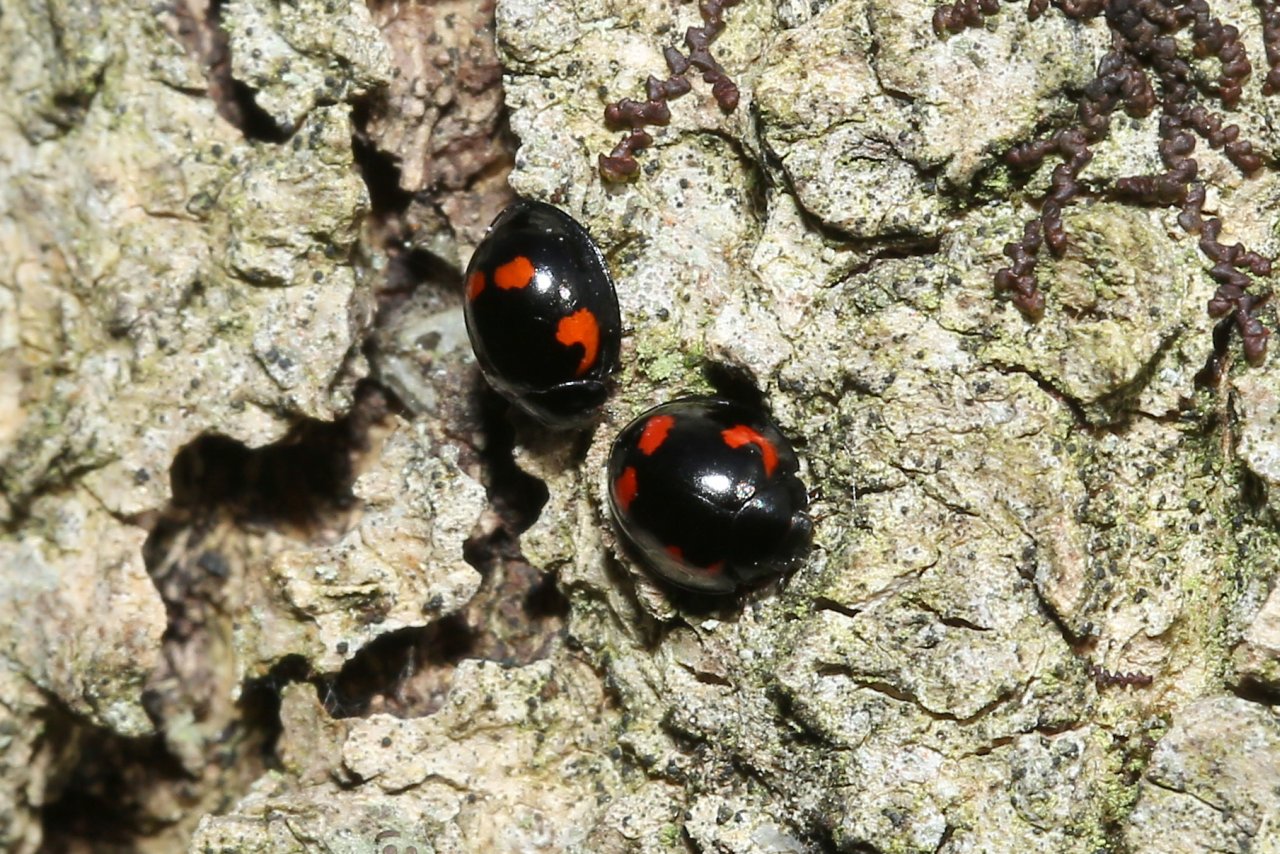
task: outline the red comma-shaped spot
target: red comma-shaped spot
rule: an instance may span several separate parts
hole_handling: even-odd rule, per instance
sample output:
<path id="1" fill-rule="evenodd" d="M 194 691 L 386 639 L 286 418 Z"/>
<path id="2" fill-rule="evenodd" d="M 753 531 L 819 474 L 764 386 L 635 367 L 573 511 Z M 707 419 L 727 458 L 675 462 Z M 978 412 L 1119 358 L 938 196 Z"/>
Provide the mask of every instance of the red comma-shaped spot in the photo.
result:
<path id="1" fill-rule="evenodd" d="M 467 297 L 468 301 L 473 301 L 483 290 L 485 286 L 485 276 L 483 272 L 479 271 L 474 271 L 467 281 Z"/>
<path id="2" fill-rule="evenodd" d="M 764 471 L 766 476 L 771 476 L 778 462 L 777 452 L 772 443 L 755 430 L 746 425 L 738 425 L 722 431 L 722 436 L 726 444 L 731 448 L 736 449 L 749 444 L 754 444 L 760 448 L 762 455 Z"/>
<path id="3" fill-rule="evenodd" d="M 674 424 L 674 417 L 667 415 L 661 415 L 652 417 L 645 425 L 637 444 L 640 450 L 646 455 L 652 455 L 663 443 L 666 439 L 670 430 Z"/>
<path id="4" fill-rule="evenodd" d="M 590 310 L 583 308 L 561 319 L 557 327 L 556 340 L 567 347 L 578 343 L 584 347 L 584 353 L 576 370 L 576 376 L 582 376 L 596 360 L 599 351 L 600 335 L 599 326 L 595 316 Z"/>

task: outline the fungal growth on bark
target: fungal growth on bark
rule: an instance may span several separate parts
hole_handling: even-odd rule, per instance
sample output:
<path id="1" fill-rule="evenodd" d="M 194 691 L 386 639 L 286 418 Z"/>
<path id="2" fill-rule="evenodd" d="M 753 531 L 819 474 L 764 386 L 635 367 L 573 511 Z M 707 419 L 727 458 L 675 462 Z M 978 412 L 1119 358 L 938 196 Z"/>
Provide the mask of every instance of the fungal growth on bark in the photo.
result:
<path id="1" fill-rule="evenodd" d="M 1154 677 L 1150 674 L 1137 671 L 1111 671 L 1094 663 L 1088 666 L 1088 672 L 1099 689 L 1111 687 L 1148 687 L 1153 683 Z"/>
<path id="2" fill-rule="evenodd" d="M 1187 233 L 1199 236 L 1199 250 L 1213 263 L 1209 271 L 1218 286 L 1207 310 L 1239 333 L 1246 359 L 1254 365 L 1264 360 L 1269 332 L 1255 315 L 1270 294 L 1258 291 L 1255 279 L 1271 275 L 1271 260 L 1238 244 L 1221 243 L 1222 219 L 1203 216 L 1206 190 L 1194 153 L 1199 139 L 1218 151 L 1244 176 L 1254 175 L 1265 165 L 1262 157 L 1221 112 L 1237 107 L 1252 67 L 1236 27 L 1221 23 L 1205 0 L 1055 0 L 1054 5 L 1073 20 L 1086 21 L 1102 15 L 1111 33 L 1111 48 L 1100 60 L 1096 76 L 1079 95 L 1074 123 L 1047 136 L 1013 147 L 1005 161 L 1020 172 L 1034 170 L 1049 156 L 1058 158 L 1037 218 L 1026 223 L 1022 236 L 1003 249 L 1011 263 L 995 272 L 995 284 L 1029 320 L 1039 320 L 1046 306 L 1035 275 L 1040 251 L 1045 244 L 1054 257 L 1062 257 L 1069 240 L 1062 221 L 1062 209 L 1083 194 L 1145 206 L 1177 206 L 1179 226 Z M 1164 172 L 1119 178 L 1109 186 L 1094 186 L 1080 176 L 1094 156 L 1090 146 L 1107 138 L 1112 116 L 1119 107 L 1135 119 L 1159 110 L 1159 153 Z M 932 23 L 939 36 L 977 26 L 1000 8 L 997 0 L 963 0 L 937 8 Z M 1280 89 L 1280 10 L 1275 3 L 1259 0 L 1268 70 L 1261 92 L 1267 96 Z M 1050 0 L 1030 0 L 1026 15 L 1033 21 L 1046 11 Z M 1217 60 L 1216 78 L 1199 71 L 1196 62 Z M 1190 51 L 1182 34 L 1189 29 Z"/>
<path id="3" fill-rule="evenodd" d="M 687 75 L 691 69 L 701 73 L 704 81 L 712 85 L 711 92 L 720 108 L 727 113 L 737 108 L 740 93 L 738 87 L 711 53 L 710 46 L 725 28 L 724 9 L 738 4 L 741 0 L 700 0 L 699 10 L 704 22 L 703 26 L 687 28 L 684 39 L 687 55 L 674 47 L 666 47 L 664 55 L 670 74 L 664 81 L 650 75 L 646 82 L 646 101 L 625 98 L 607 105 L 604 112 L 605 123 L 611 128 L 630 130 L 608 155 L 599 155 L 599 174 L 607 181 L 622 181 L 634 177 L 640 168 L 633 153 L 651 145 L 654 139 L 644 128 L 648 126 L 666 126 L 672 117 L 667 102 L 691 91 L 691 84 Z"/>

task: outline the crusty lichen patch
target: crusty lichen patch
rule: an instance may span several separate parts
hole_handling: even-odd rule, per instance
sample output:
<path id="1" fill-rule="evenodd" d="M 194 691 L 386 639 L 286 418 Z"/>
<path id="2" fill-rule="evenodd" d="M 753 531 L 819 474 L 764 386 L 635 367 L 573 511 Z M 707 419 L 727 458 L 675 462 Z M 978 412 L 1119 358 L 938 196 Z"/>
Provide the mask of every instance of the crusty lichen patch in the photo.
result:
<path id="1" fill-rule="evenodd" d="M 342 770 L 350 779 L 341 789 L 331 781 L 297 793 L 267 779 L 231 816 L 205 819 L 193 840 L 193 850 L 242 850 L 269 843 L 273 850 L 307 850 L 306 840 L 342 841 L 339 850 L 384 850 L 373 843 L 394 839 L 399 846 L 417 845 L 420 851 L 608 850 L 590 842 L 611 830 L 611 820 L 600 817 L 601 793 L 617 789 L 619 769 L 609 756 L 618 714 L 608 708 L 601 687 L 583 664 L 564 660 L 510 668 L 491 662 L 464 662 L 445 706 L 429 717 L 405 720 L 381 714 L 353 723 L 341 746 Z M 583 688 L 594 683 L 596 689 L 584 695 Z M 272 842 L 281 833 L 287 841 Z"/>
<path id="2" fill-rule="evenodd" d="M 494 16 L 512 129 L 522 141 L 511 186 L 564 206 L 594 232 L 616 277 L 626 325 L 619 387 L 593 434 L 557 437 L 516 419 L 514 458 L 551 496 L 518 548 L 568 599 L 567 634 L 535 662 L 451 661 L 450 688 L 424 716 L 335 720 L 327 676 L 391 631 L 415 631 L 463 609 L 483 585 L 462 544 L 496 525 L 481 485 L 486 441 L 450 293 L 412 295 L 384 337 L 409 337 L 380 367 L 414 417 L 388 416 L 384 443 L 355 479 L 349 525 L 313 542 L 284 531 L 253 531 L 206 652 L 234 686 L 280 690 L 278 766 L 218 815 L 183 815 L 198 850 L 663 851 L 1093 852 L 1122 838 L 1133 851 L 1275 846 L 1275 803 L 1259 780 L 1275 777 L 1275 714 L 1256 701 L 1277 686 L 1274 370 L 1232 363 L 1212 389 L 1194 383 L 1213 347 L 1204 262 L 1167 210 L 1080 197 L 1065 211 L 1068 251 L 1040 262 L 1047 318 L 1033 325 L 992 292 L 991 277 L 1051 173 L 1014 174 L 1000 157 L 1007 147 L 1059 126 L 1106 46 L 1106 27 L 1005 5 L 988 26 L 938 40 L 927 3 L 745 1 L 729 8 L 715 54 L 742 89 L 740 108 L 726 115 L 698 79 L 645 152 L 634 184 L 601 186 L 594 157 L 614 142 L 600 110 L 664 71 L 661 49 L 701 19 L 692 3 L 499 0 Z M 45 768 L 60 769 L 29 723 L 52 698 L 81 720 L 128 735 L 148 731 L 139 693 L 159 657 L 166 616 L 140 562 L 141 523 L 166 504 L 174 452 L 207 430 L 257 449 L 280 438 L 298 415 L 330 423 L 349 408 L 372 315 L 366 288 L 387 258 L 363 230 L 372 203 L 353 163 L 352 140 L 399 158 L 398 191 L 459 190 L 408 242 L 444 271 L 461 265 L 476 222 L 455 206 L 504 159 L 481 144 L 496 126 L 490 49 L 467 34 L 399 44 L 420 19 L 382 4 L 243 2 L 222 5 L 231 68 L 284 143 L 245 139 L 205 97 L 206 73 L 152 14 L 19 4 L 0 18 L 0 80 L 11 106 L 0 119 L 0 212 L 0 429 L 2 553 L 25 570 L 0 583 L 0 608 L 18 629 L 5 672 L 22 676 L 0 711 L 0 844 L 32 851 Z M 611 533 L 602 470 L 614 432 L 645 405 L 709 388 L 727 375 L 756 386 L 801 451 L 817 517 L 813 553 L 789 578 L 721 603 L 693 602 L 657 585 Z M 1274 249 L 1274 174 L 1243 181 L 1206 155 L 1209 201 L 1253 248 Z M 163 738 L 190 775 L 209 765 L 235 700 L 219 681 L 215 715 L 166 718 Z M 1106 179 L 1152 171 L 1153 120 L 1119 120 L 1089 168 Z M 437 171 L 424 152 L 467 86 L 465 66 L 481 99 L 445 135 L 466 151 L 456 171 Z M 1240 112 L 1261 148 L 1279 147 L 1255 79 Z M 359 127 L 351 101 L 389 90 Z M 1241 22 L 1257 13 L 1233 1 L 1220 13 Z M 1252 56 L 1265 56 L 1253 25 L 1241 28 Z"/>
<path id="3" fill-rule="evenodd" d="M 374 464 L 353 485 L 354 496 L 364 505 L 361 517 L 338 541 L 324 547 L 279 545 L 249 573 L 261 577 L 261 589 L 249 608 L 259 619 L 239 622 L 235 643 L 246 673 L 257 676 L 286 655 L 302 653 L 317 671 L 333 672 L 375 637 L 407 627 L 421 626 L 457 611 L 473 596 L 481 576 L 464 560 L 462 544 L 469 537 L 484 506 L 484 489 L 458 469 L 457 450 L 421 425 L 397 424 L 382 446 Z"/>
<path id="4" fill-rule="evenodd" d="M 1236 698 L 1220 697 L 1191 703 L 1177 714 L 1168 733 L 1155 750 L 1124 840 L 1136 852 L 1231 850 L 1264 850 L 1273 846 L 1275 838 L 1275 817 L 1280 814 L 1280 799 L 1271 783 L 1280 773 L 1280 720 L 1272 709 Z"/>
<path id="5" fill-rule="evenodd" d="M 349 313 L 356 285 L 349 258 L 368 196 L 351 167 L 349 119 L 341 108 L 324 108 L 311 115 L 287 148 L 248 144 L 218 117 L 212 104 L 131 73 L 125 60 L 114 66 L 81 122 L 56 141 L 26 146 L 4 189 L 8 198 L 6 290 L 12 293 L 23 336 L 11 344 L 9 359 L 30 377 L 22 389 L 27 419 L 5 440 L 3 470 L 7 501 L 21 505 L 32 492 L 89 469 L 88 485 L 113 512 L 131 514 L 158 507 L 166 497 L 165 471 L 177 448 L 211 426 L 254 445 L 278 437 L 286 426 L 282 410 L 330 419 L 348 398 L 350 384 L 339 377 L 353 339 Z M 118 38 L 141 38 L 125 15 Z M 42 217 L 28 215 L 38 198 Z"/>
<path id="6" fill-rule="evenodd" d="M 618 287 L 632 325 L 623 350 L 633 355 L 580 475 L 533 451 L 523 462 L 549 480 L 551 503 L 523 541 L 577 591 L 570 625 L 597 652 L 631 715 L 626 743 L 656 776 L 697 753 L 689 785 L 731 800 L 742 778 L 717 776 L 714 757 L 733 757 L 769 794 L 748 812 L 790 816 L 801 836 L 820 828 L 839 844 L 883 850 L 1092 851 L 1125 827 L 1158 722 L 1190 701 L 1221 693 L 1230 653 L 1260 606 L 1275 574 L 1263 556 L 1274 538 L 1268 514 L 1250 504 L 1250 477 L 1235 457 L 1233 413 L 1193 380 L 1212 350 L 1204 303 L 1213 292 L 1194 244 L 1177 232 L 1169 212 L 1082 200 L 1065 212 L 1073 239 L 1066 254 L 1044 260 L 1047 320 L 1034 326 L 993 296 L 990 276 L 1026 215 L 1016 201 L 977 202 L 1017 191 L 1040 192 L 1049 171 L 1014 179 L 999 153 L 1038 132 L 1093 73 L 1105 32 L 1051 15 L 1029 24 L 1012 6 L 989 28 L 938 40 L 927 25 L 931 7 L 839 2 L 789 9 L 754 62 L 734 68 L 754 118 L 747 129 L 704 102 L 676 101 L 633 186 L 597 193 L 570 130 L 585 109 L 576 93 L 662 70 L 654 55 L 670 12 L 653 3 L 639 22 L 616 34 L 578 7 L 540 38 L 526 3 L 500 6 L 499 20 L 530 23 L 499 30 L 515 75 L 508 88 L 524 145 L 514 181 L 524 192 L 563 198 L 617 254 Z M 616 549 L 599 473 L 612 431 L 647 403 L 705 387 L 697 369 L 715 360 L 756 381 L 782 424 L 800 440 L 819 499 L 815 552 L 784 586 L 711 611 L 689 612 Z M 1093 167 L 1107 176 L 1148 172 L 1150 128 L 1126 120 Z M 1248 231 L 1272 176 L 1222 183 L 1213 199 Z M 1264 679 L 1265 621 L 1256 621 L 1236 656 L 1243 679 Z M 687 154 L 709 124 L 738 143 L 692 174 Z M 773 11 L 751 3 L 733 7 L 727 38 L 774 26 Z M 1265 473 L 1268 446 L 1257 419 L 1245 417 L 1242 450 Z M 1265 371 L 1237 373 L 1247 404 L 1268 413 Z M 750 207 L 727 208 L 715 196 L 755 190 Z M 1107 686 L 1103 674 L 1136 674 L 1148 687 Z M 619 21 L 636 22 L 640 7 L 604 5 Z M 700 257 L 728 232 L 747 242 Z M 705 839 L 706 807 L 685 821 Z"/>
<path id="7" fill-rule="evenodd" d="M 142 685 L 158 663 L 160 639 L 165 627 L 165 613 L 143 565 L 141 548 L 145 533 L 105 515 L 91 495 L 79 489 L 71 494 L 42 498 L 33 505 L 21 538 L 0 542 L 0 565 L 5 566 L 5 585 L 0 600 L 0 618 L 6 626 L 22 628 L 10 636 L 5 653 L 11 667 L 43 692 L 58 698 L 72 712 L 123 735 L 138 736 L 152 732 L 152 722 L 140 704 Z"/>
<path id="8" fill-rule="evenodd" d="M 277 124 L 287 129 L 297 128 L 319 104 L 349 101 L 355 96 L 386 86 L 393 75 L 389 49 L 376 31 L 367 5 L 360 3 L 337 3 L 330 0 L 312 0 L 283 4 L 238 0 L 224 7 L 221 22 L 229 37 L 232 76 L 255 91 L 255 101 Z"/>
<path id="9" fill-rule="evenodd" d="M 1273 691 L 1280 689 L 1280 587 L 1275 587 L 1256 614 L 1234 650 L 1232 660 L 1238 679 L 1259 685 Z"/>
<path id="10" fill-rule="evenodd" d="M 200 64 L 175 35 L 194 20 L 118 4 L 91 8 L 72 3 L 17 3 L 0 16 L 0 90 L 9 106 L 0 122 L 0 150 L 6 178 L 0 190 L 0 392 L 0 518 L 5 526 L 0 602 L 6 603 L 5 667 L 42 689 L 42 698 L 17 697 L 4 714 L 27 720 L 48 703 L 60 705 L 85 724 L 130 737 L 152 732 L 153 722 L 142 707 L 142 688 L 159 662 L 167 612 L 142 563 L 146 526 L 169 500 L 169 468 L 178 450 L 204 432 L 218 432 L 257 447 L 279 438 L 300 415 L 331 421 L 350 405 L 352 389 L 364 367 L 352 351 L 368 314 L 362 311 L 352 254 L 370 201 L 352 162 L 350 104 L 340 103 L 386 78 L 334 67 L 332 96 L 294 114 L 295 131 L 284 146 L 251 141 L 219 115 Z M 46 781 L 4 774 L 1 847 L 31 850 Z"/>

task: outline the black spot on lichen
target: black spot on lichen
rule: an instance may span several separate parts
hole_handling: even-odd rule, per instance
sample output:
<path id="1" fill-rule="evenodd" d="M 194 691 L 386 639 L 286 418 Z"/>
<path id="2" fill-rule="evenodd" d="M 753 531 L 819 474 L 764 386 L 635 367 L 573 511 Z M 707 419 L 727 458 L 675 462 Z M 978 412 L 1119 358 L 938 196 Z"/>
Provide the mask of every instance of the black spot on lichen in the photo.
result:
<path id="1" fill-rule="evenodd" d="M 1099 689 L 1111 687 L 1149 687 L 1155 678 L 1150 674 L 1139 672 L 1112 671 L 1095 664 L 1090 664 L 1087 669 L 1089 674 L 1094 680 L 1095 684 Z"/>

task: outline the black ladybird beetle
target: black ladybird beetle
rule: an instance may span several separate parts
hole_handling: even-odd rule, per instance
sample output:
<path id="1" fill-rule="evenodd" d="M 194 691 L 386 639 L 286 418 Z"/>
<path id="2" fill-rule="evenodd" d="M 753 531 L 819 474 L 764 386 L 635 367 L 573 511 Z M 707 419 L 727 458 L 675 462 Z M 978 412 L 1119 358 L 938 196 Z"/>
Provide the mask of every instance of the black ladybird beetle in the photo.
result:
<path id="1" fill-rule="evenodd" d="M 729 593 L 742 584 L 782 570 L 805 551 L 811 534 L 807 491 L 797 475 L 798 462 L 791 444 L 765 414 L 724 399 L 700 397 L 676 400 L 648 410 L 625 428 L 613 443 L 608 469 L 610 505 L 620 529 L 658 575 L 676 585 L 704 592 Z"/>
<path id="2" fill-rule="evenodd" d="M 465 274 L 465 322 L 476 357 L 487 380 L 503 395 L 541 421 L 554 427 L 571 427 L 588 420 L 608 396 L 608 377 L 617 369 L 621 334 L 620 313 L 615 289 L 601 253 L 584 228 L 571 217 L 551 205 L 525 199 L 508 207 L 495 219 L 473 256 Z"/>

